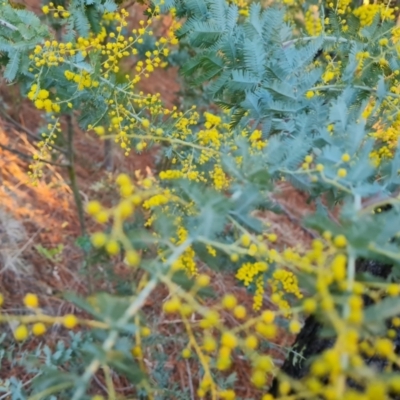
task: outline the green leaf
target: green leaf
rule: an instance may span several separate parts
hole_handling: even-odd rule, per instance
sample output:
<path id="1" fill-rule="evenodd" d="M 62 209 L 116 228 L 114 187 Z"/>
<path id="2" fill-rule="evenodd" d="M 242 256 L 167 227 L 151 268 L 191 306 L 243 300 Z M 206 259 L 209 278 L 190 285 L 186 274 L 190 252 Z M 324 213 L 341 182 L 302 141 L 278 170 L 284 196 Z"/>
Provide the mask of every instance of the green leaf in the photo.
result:
<path id="1" fill-rule="evenodd" d="M 15 51 L 11 53 L 11 56 L 9 53 L 9 60 L 4 72 L 4 78 L 9 82 L 13 81 L 16 76 L 18 72 L 20 62 L 21 58 L 21 54 L 19 51 Z"/>
<path id="2" fill-rule="evenodd" d="M 82 353 L 86 364 L 89 365 L 94 359 L 98 360 L 101 364 L 105 364 L 108 360 L 108 356 L 107 352 L 103 349 L 101 345 L 94 343 L 87 342 L 82 350 Z"/>
<path id="3" fill-rule="evenodd" d="M 102 316 L 98 313 L 97 313 L 93 306 L 85 299 L 84 299 L 73 292 L 67 292 L 63 294 L 64 299 L 74 304 L 83 310 L 95 316 L 101 317 Z"/>
<path id="4" fill-rule="evenodd" d="M 86 253 L 89 253 L 90 250 L 93 249 L 93 245 L 92 244 L 89 236 L 85 235 L 86 236 L 81 236 L 76 239 L 75 244 L 80 248 Z"/>
<path id="5" fill-rule="evenodd" d="M 84 37 L 88 37 L 89 33 L 89 30 L 90 26 L 89 21 L 87 17 L 82 10 L 81 7 L 77 7 L 72 11 L 72 15 L 74 19 L 75 26 L 80 36 Z"/>
<path id="6" fill-rule="evenodd" d="M 254 75 L 251 74 L 251 72 L 244 70 L 234 69 L 236 70 L 232 70 L 232 76 L 231 80 L 230 85 L 233 90 L 237 90 L 242 91 L 255 89 L 255 88 L 259 83 L 260 82 L 259 78 Z"/>
<path id="7" fill-rule="evenodd" d="M 130 382 L 137 385 L 144 380 L 146 376 L 137 363 L 132 357 L 125 354 L 121 352 L 114 352 L 115 355 L 112 359 L 108 358 L 108 363 L 111 368 L 115 369 L 117 373 L 121 375 L 126 377 Z"/>
<path id="8" fill-rule="evenodd" d="M 190 277 L 186 271 L 176 271 L 172 277 L 172 281 L 177 284 L 183 289 L 187 292 L 190 292 L 193 287 L 195 284 L 195 280 L 191 277 Z M 211 287 L 207 287 L 206 288 L 202 288 L 196 292 L 201 296 L 204 297 L 213 297 L 216 295 Z M 199 245 L 197 245 L 196 248 L 199 249 Z"/>
<path id="9" fill-rule="evenodd" d="M 39 393 L 47 389 L 60 386 L 62 385 L 58 391 L 53 393 L 58 393 L 68 388 L 74 387 L 79 378 L 77 375 L 69 372 L 56 370 L 56 369 L 48 367 L 42 367 L 41 373 L 38 377 L 33 380 L 32 385 L 33 393 Z"/>
<path id="10" fill-rule="evenodd" d="M 221 231 L 225 225 L 226 219 L 229 209 L 229 204 L 226 200 L 225 196 L 215 190 L 193 182 L 181 181 L 181 188 L 188 198 L 195 203 L 198 213 L 197 215 L 189 220 L 192 228 L 193 237 L 202 236 L 211 239 L 215 236 L 215 234 Z"/>

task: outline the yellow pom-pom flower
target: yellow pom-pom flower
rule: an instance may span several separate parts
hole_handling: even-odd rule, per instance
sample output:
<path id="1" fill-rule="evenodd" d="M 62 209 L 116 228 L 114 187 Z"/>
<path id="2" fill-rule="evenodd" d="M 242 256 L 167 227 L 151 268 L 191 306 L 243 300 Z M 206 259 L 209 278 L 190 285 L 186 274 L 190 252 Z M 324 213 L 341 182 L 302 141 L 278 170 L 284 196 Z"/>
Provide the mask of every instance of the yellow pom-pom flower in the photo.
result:
<path id="1" fill-rule="evenodd" d="M 292 320 L 289 325 L 289 329 L 291 333 L 295 334 L 299 333 L 301 329 L 301 325 L 299 321 L 297 320 Z"/>
<path id="2" fill-rule="evenodd" d="M 121 186 L 130 185 L 131 183 L 131 181 L 128 175 L 123 173 L 117 176 L 116 183 Z"/>
<path id="3" fill-rule="evenodd" d="M 212 336 L 208 336 L 208 335 L 204 337 L 203 342 L 203 347 L 204 351 L 209 352 L 209 353 L 215 351 L 217 344 L 215 340 Z"/>
<path id="4" fill-rule="evenodd" d="M 142 327 L 140 331 L 140 332 L 143 337 L 147 337 L 150 336 L 151 332 L 151 329 L 148 327 Z"/>
<path id="5" fill-rule="evenodd" d="M 102 209 L 100 202 L 94 200 L 87 203 L 86 210 L 88 213 L 88 214 L 93 216 L 94 215 L 98 214 Z"/>
<path id="6" fill-rule="evenodd" d="M 93 129 L 97 135 L 98 134 L 100 136 L 101 136 L 105 134 L 105 128 L 102 126 L 98 126 Z"/>
<path id="7" fill-rule="evenodd" d="M 26 307 L 32 308 L 36 308 L 39 306 L 39 302 L 38 297 L 36 294 L 28 293 L 24 298 L 24 303 Z"/>
<path id="8" fill-rule="evenodd" d="M 229 400 L 235 400 L 236 396 L 235 392 L 232 390 L 225 390 L 220 392 L 219 393 L 219 397 L 220 399 Z"/>
<path id="9" fill-rule="evenodd" d="M 246 316 L 247 312 L 245 307 L 241 305 L 239 305 L 235 307 L 233 311 L 234 316 L 238 319 L 244 319 Z"/>
<path id="10" fill-rule="evenodd" d="M 43 335 L 46 331 L 46 327 L 43 323 L 39 322 L 34 324 L 33 324 L 32 328 L 32 332 L 35 336 L 39 336 Z"/>
<path id="11" fill-rule="evenodd" d="M 224 296 L 222 300 L 222 306 L 227 309 L 229 310 L 234 308 L 237 304 L 237 300 L 235 296 L 232 294 L 228 294 Z"/>
<path id="12" fill-rule="evenodd" d="M 142 350 L 140 346 L 135 346 L 131 349 L 131 353 L 133 357 L 141 357 L 142 355 Z"/>
<path id="13" fill-rule="evenodd" d="M 267 382 L 266 375 L 263 371 L 259 370 L 255 370 L 252 374 L 251 377 L 251 381 L 255 387 L 260 388 L 262 388 L 266 383 Z"/>
<path id="14" fill-rule="evenodd" d="M 265 311 L 264 311 L 262 315 L 262 318 L 265 323 L 269 324 L 273 322 L 275 318 L 275 313 L 273 311 L 269 310 Z"/>
<path id="15" fill-rule="evenodd" d="M 315 312 L 317 308 L 317 303 L 315 299 L 309 298 L 303 301 L 303 308 L 306 313 L 311 314 Z"/>
<path id="16" fill-rule="evenodd" d="M 246 234 L 241 237 L 241 241 L 242 245 L 246 247 L 250 246 L 251 240 L 250 236 Z"/>
<path id="17" fill-rule="evenodd" d="M 350 155 L 348 153 L 344 153 L 346 154 L 343 154 L 341 158 L 343 162 L 349 162 L 350 160 Z"/>
<path id="18" fill-rule="evenodd" d="M 249 349 L 253 350 L 257 348 L 258 346 L 258 338 L 254 335 L 250 335 L 246 337 L 245 342 L 245 346 Z"/>
<path id="19" fill-rule="evenodd" d="M 26 325 L 22 324 L 17 327 L 14 332 L 14 338 L 18 341 L 23 341 L 27 339 L 29 335 L 29 333 L 28 329 Z"/>
<path id="20" fill-rule="evenodd" d="M 224 332 L 221 338 L 221 345 L 232 349 L 236 347 L 238 343 L 237 340 L 236 336 L 233 333 L 229 332 Z"/>
<path id="21" fill-rule="evenodd" d="M 184 359 L 187 359 L 191 357 L 191 350 L 189 348 L 185 348 L 182 352 L 181 354 Z"/>
<path id="22" fill-rule="evenodd" d="M 119 243 L 115 240 L 112 239 L 108 241 L 105 247 L 108 254 L 111 255 L 116 255 L 119 253 L 120 249 Z"/>
<path id="23" fill-rule="evenodd" d="M 200 287 L 205 287 L 209 285 L 210 281 L 210 277 L 208 275 L 202 274 L 197 277 L 196 282 Z"/>
<path id="24" fill-rule="evenodd" d="M 181 306 L 181 304 L 180 300 L 176 297 L 166 301 L 163 305 L 163 309 L 165 313 L 173 313 L 178 311 Z"/>
<path id="25" fill-rule="evenodd" d="M 63 325 L 68 329 L 72 329 L 76 327 L 78 323 L 78 320 L 76 316 L 72 314 L 68 314 L 64 316 L 63 321 Z"/>
<path id="26" fill-rule="evenodd" d="M 98 248 L 102 247 L 106 244 L 107 240 L 107 236 L 105 233 L 101 232 L 95 232 L 91 237 L 91 241 L 94 247 Z"/>
<path id="27" fill-rule="evenodd" d="M 125 260 L 128 265 L 131 266 L 135 267 L 139 265 L 141 259 L 139 254 L 137 251 L 133 250 L 128 250 L 126 253 Z"/>
<path id="28" fill-rule="evenodd" d="M 314 91 L 307 91 L 305 95 L 306 97 L 306 98 L 310 99 L 310 98 L 314 97 L 315 94 Z"/>
<path id="29" fill-rule="evenodd" d="M 345 236 L 343 235 L 337 235 L 334 239 L 334 245 L 339 248 L 343 248 L 346 247 L 347 243 L 347 240 Z"/>

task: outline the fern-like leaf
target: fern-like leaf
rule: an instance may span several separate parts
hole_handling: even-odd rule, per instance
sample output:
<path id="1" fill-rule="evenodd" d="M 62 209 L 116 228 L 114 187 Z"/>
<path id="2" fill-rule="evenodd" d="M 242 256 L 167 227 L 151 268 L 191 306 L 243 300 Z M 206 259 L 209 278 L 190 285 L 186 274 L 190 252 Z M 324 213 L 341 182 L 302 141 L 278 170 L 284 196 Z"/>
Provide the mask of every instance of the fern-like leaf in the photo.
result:
<path id="1" fill-rule="evenodd" d="M 21 59 L 21 54 L 19 51 L 15 51 L 10 54 L 9 52 L 9 61 L 5 68 L 4 75 L 5 79 L 10 82 L 13 81 L 16 76 L 17 75 Z"/>

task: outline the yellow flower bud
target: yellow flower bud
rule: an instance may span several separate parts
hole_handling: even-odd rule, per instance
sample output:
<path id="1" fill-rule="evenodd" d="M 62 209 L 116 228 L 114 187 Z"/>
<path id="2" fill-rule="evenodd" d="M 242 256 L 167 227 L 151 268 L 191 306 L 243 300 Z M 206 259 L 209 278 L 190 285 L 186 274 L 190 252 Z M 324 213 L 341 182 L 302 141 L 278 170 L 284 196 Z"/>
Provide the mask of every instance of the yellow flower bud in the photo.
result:
<path id="1" fill-rule="evenodd" d="M 14 338 L 18 341 L 22 341 L 28 338 L 29 334 L 29 332 L 27 326 L 23 324 L 20 324 L 14 331 Z"/>
<path id="2" fill-rule="evenodd" d="M 43 323 L 39 322 L 37 323 L 35 323 L 32 327 L 32 332 L 35 336 L 39 336 L 43 335 L 46 331 L 46 327 Z"/>
<path id="3" fill-rule="evenodd" d="M 77 326 L 78 322 L 78 320 L 76 316 L 72 314 L 68 314 L 64 316 L 63 321 L 63 325 L 68 329 L 72 329 Z"/>
<path id="4" fill-rule="evenodd" d="M 26 307 L 32 308 L 36 308 L 39 306 L 39 302 L 38 298 L 36 294 L 28 293 L 24 298 L 24 303 Z"/>

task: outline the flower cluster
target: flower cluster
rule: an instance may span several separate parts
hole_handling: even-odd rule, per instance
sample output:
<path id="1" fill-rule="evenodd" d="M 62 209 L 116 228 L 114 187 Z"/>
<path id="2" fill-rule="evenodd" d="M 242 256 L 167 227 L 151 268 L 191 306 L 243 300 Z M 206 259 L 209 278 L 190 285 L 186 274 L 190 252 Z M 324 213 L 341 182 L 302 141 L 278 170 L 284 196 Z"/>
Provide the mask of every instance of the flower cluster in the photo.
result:
<path id="1" fill-rule="evenodd" d="M 184 270 L 191 276 L 195 276 L 198 272 L 196 262 L 196 255 L 192 247 L 190 245 L 177 260 L 173 263 L 172 268 L 175 271 L 180 270 Z M 188 237 L 188 232 L 180 223 L 180 219 L 177 220 L 178 230 L 177 235 L 179 240 L 172 239 L 171 241 L 177 245 L 183 244 Z"/>
<path id="2" fill-rule="evenodd" d="M 362 27 L 371 25 L 377 15 L 379 15 L 382 20 L 394 20 L 396 8 L 388 7 L 384 4 L 364 4 L 353 11 L 354 15 L 358 17 L 360 21 Z"/>
<path id="3" fill-rule="evenodd" d="M 42 10 L 44 14 L 51 14 L 53 18 L 67 18 L 71 15 L 68 11 L 67 12 L 63 6 L 59 5 L 56 6 L 54 3 L 50 2 L 49 4 L 42 7 Z"/>
<path id="4" fill-rule="evenodd" d="M 68 329 L 73 329 L 78 326 L 79 322 L 78 318 L 72 314 L 67 314 L 63 316 L 51 317 L 42 313 L 38 296 L 33 293 L 27 293 L 23 299 L 24 306 L 35 314 L 24 316 L 19 318 L 19 325 L 15 328 L 13 332 L 15 340 L 20 341 L 26 341 L 31 333 L 35 336 L 43 336 L 47 331 L 49 326 L 58 325 L 62 325 Z M 8 320 L 5 314 L 2 314 L 0 309 L 0 322 L 4 322 Z M 4 301 L 4 297 L 0 293 L 0 308 Z"/>
<path id="5" fill-rule="evenodd" d="M 40 89 L 37 84 L 33 84 L 30 89 L 28 94 L 28 98 L 34 102 L 36 108 L 40 110 L 44 109 L 47 113 L 58 112 L 60 111 L 60 106 L 57 102 L 53 102 L 50 98 L 50 92 L 45 89 Z"/>
<path id="6" fill-rule="evenodd" d="M 399 137 L 400 121 L 400 116 L 398 115 L 392 125 L 387 128 L 388 129 L 381 128 L 371 134 L 371 136 L 376 140 L 377 144 L 376 149 L 371 152 L 371 157 L 375 165 L 379 165 L 382 159 L 393 158 L 394 153 L 397 149 Z"/>
<path id="7" fill-rule="evenodd" d="M 104 135 L 104 117 L 109 117 L 108 132 L 115 134 L 115 141 L 129 154 L 132 144 L 132 138 L 127 134 L 140 124 L 143 129 L 147 130 L 150 124 L 148 120 L 137 115 L 137 107 L 148 110 L 153 115 L 164 115 L 168 112 L 160 106 L 159 94 L 145 95 L 135 93 L 136 84 L 143 78 L 148 78 L 155 68 L 164 68 L 167 64 L 166 59 L 169 55 L 170 47 L 177 44 L 175 33 L 181 24 L 175 19 L 164 36 L 155 41 L 153 50 L 147 50 L 142 58 L 137 47 L 142 45 L 145 39 L 153 36 L 152 24 L 160 19 L 160 8 L 155 6 L 154 10 L 149 10 L 152 14 L 151 18 L 139 21 L 139 27 L 128 33 L 127 29 L 129 13 L 124 9 L 114 13 L 104 13 L 102 19 L 104 23 L 98 33 L 91 33 L 87 38 L 79 37 L 76 41 L 62 42 L 47 39 L 43 45 L 37 45 L 30 56 L 31 64 L 28 70 L 35 74 L 35 81 L 30 88 L 28 98 L 34 102 L 35 107 L 48 113 L 58 113 L 67 111 L 77 106 L 81 98 L 80 92 L 87 90 L 95 92 L 105 103 L 107 111 L 102 117 L 101 125 L 89 124 L 86 129 L 94 129 Z M 52 68 L 62 69 L 66 81 L 72 83 L 67 91 L 60 94 L 56 86 L 41 87 L 41 76 Z M 128 73 L 124 74 L 125 85 L 115 95 L 110 80 L 111 75 L 121 74 L 129 59 L 134 59 L 134 76 Z M 84 60 L 89 60 L 91 56 L 102 57 L 100 70 L 92 70 L 88 67 L 83 68 L 74 61 L 77 55 Z M 53 3 L 43 7 L 44 14 L 52 12 L 54 17 L 68 18 L 69 14 L 62 6 L 55 7 Z M 49 150 L 53 135 L 51 133 L 49 141 L 43 145 L 38 158 L 48 160 L 50 152 L 44 153 L 43 147 Z M 35 162 L 32 166 L 34 179 L 41 176 L 42 163 Z M 147 141 L 139 140 L 136 145 L 137 151 L 142 151 L 147 145 Z M 150 129 L 150 133 L 160 134 L 159 129 Z M 125 96 L 129 96 L 131 100 L 126 107 Z"/>
<path id="8" fill-rule="evenodd" d="M 282 269 L 278 269 L 273 272 L 272 278 L 269 282 L 271 286 L 273 295 L 272 293 L 271 300 L 282 310 L 290 310 L 291 306 L 284 298 L 285 294 L 290 294 L 294 295 L 298 299 L 302 299 L 303 295 L 300 291 L 297 278 L 293 272 Z"/>
<path id="9" fill-rule="evenodd" d="M 91 238 L 93 245 L 97 248 L 104 248 L 107 253 L 111 256 L 115 256 L 121 252 L 122 246 L 125 251 L 125 261 L 127 265 L 136 267 L 140 264 L 141 258 L 139 252 L 135 250 L 131 243 L 126 236 L 123 229 L 123 222 L 131 217 L 134 213 L 136 208 L 142 205 L 146 208 L 150 208 L 152 204 L 152 199 L 159 195 L 162 196 L 159 189 L 153 189 L 153 181 L 149 178 L 142 178 L 140 174 L 136 174 L 137 180 L 136 184 L 133 183 L 131 178 L 126 174 L 120 174 L 116 180 L 121 197 L 121 201 L 117 206 L 110 208 L 105 208 L 99 202 L 94 200 L 87 203 L 86 210 L 99 224 L 104 224 L 112 220 L 113 226 L 109 234 L 99 231 L 94 233 Z"/>
<path id="10" fill-rule="evenodd" d="M 58 119 L 57 120 L 53 114 L 51 117 L 52 123 L 47 124 L 47 132 L 42 134 L 42 139 L 37 144 L 38 150 L 33 156 L 33 162 L 29 166 L 28 176 L 30 177 L 32 184 L 37 185 L 39 180 L 43 177 L 43 168 L 46 161 L 50 156 L 56 141 L 57 137 L 61 132 L 61 124 Z M 45 95 L 49 94 L 46 90 L 42 90 L 39 92 L 47 92 Z"/>
<path id="11" fill-rule="evenodd" d="M 305 17 L 305 28 L 308 34 L 312 36 L 318 36 L 321 34 L 322 30 L 322 25 L 321 20 L 318 13 L 318 8 L 316 7 L 312 7 L 306 12 Z"/>
<path id="12" fill-rule="evenodd" d="M 278 181 L 290 176 L 314 194 L 321 188 L 333 196 L 336 202 L 354 197 L 356 219 L 364 212 L 350 179 L 361 154 L 355 146 L 334 148 L 335 141 L 345 139 L 346 120 L 356 111 L 338 105 L 330 110 L 329 121 L 317 127 L 320 136 L 298 156 L 290 167 L 270 164 L 274 149 L 285 144 L 286 131 L 324 108 L 327 99 L 337 100 L 336 96 L 354 78 L 351 88 L 364 104 L 351 128 L 365 123 L 376 144 L 370 155 L 377 166 L 393 157 L 397 148 L 400 118 L 397 111 L 400 92 L 396 60 L 388 58 L 400 37 L 396 28 L 379 36 L 378 47 L 362 41 L 350 46 L 363 31 L 352 34 L 346 19 L 351 10 L 351 0 L 336 0 L 328 3 L 328 9 L 335 14 L 335 23 L 321 19 L 322 9 L 310 7 L 305 15 L 306 42 L 317 40 L 314 36 L 340 32 L 341 38 L 326 36 L 326 46 L 318 60 L 310 60 L 307 69 L 311 77 L 299 94 L 271 89 L 264 100 L 271 106 L 267 118 L 274 130 L 285 130 L 283 135 L 266 140 L 261 120 L 245 114 L 245 122 L 232 128 L 225 112 L 199 111 L 194 105 L 186 113 L 176 107 L 164 108 L 159 93 L 146 94 L 137 90 L 140 81 L 151 76 L 155 69 L 166 67 L 171 46 L 178 44 L 177 31 L 181 26 L 174 9 L 169 13 L 172 20 L 164 36 L 142 46 L 157 33 L 151 26 L 160 19 L 160 7 L 146 10 L 149 17 L 129 32 L 128 10 L 103 14 L 100 31 L 67 43 L 49 40 L 33 49 L 30 70 L 34 78 L 27 95 L 37 108 L 50 114 L 51 120 L 30 173 L 35 180 L 41 177 L 42 160 L 48 159 L 62 126 L 53 113 L 70 112 L 83 104 L 103 111 L 83 126 L 102 138 L 113 137 L 126 154 L 133 148 L 140 153 L 154 144 L 165 149 L 167 168 L 145 176 L 120 173 L 112 186 L 119 194 L 109 203 L 94 199 L 87 202 L 86 209 L 96 227 L 90 238 L 93 248 L 113 265 L 118 259 L 140 278 L 131 283 L 133 294 L 129 293 L 127 314 L 113 325 L 109 316 L 101 316 L 95 299 L 87 299 L 94 310 L 94 320 L 79 319 L 73 315 L 50 317 L 40 310 L 38 296 L 28 293 L 23 303 L 32 315 L 10 315 L 0 312 L 0 322 L 20 321 L 13 335 L 16 340 L 26 340 L 30 332 L 36 336 L 44 335 L 48 327 L 57 323 L 71 330 L 79 324 L 111 332 L 104 350 L 107 358 L 117 336 L 134 342 L 130 354 L 147 374 L 151 344 L 143 340 L 153 332 L 146 325 L 148 314 L 141 311 L 152 292 L 161 286 L 169 292 L 158 305 L 165 319 L 186 335 L 176 341 L 185 360 L 199 363 L 197 393 L 191 397 L 233 400 L 237 395 L 232 384 L 223 384 L 221 379 L 238 361 L 247 363 L 250 381 L 262 400 L 275 400 L 267 391 L 270 378 L 276 375 L 281 379 L 278 390 L 280 398 L 323 398 L 327 400 L 385 399 L 389 393 L 400 393 L 400 380 L 396 375 L 378 376 L 364 358 L 376 356 L 384 360 L 388 373 L 400 366 L 400 358 L 395 349 L 397 317 L 379 331 L 364 333 L 363 324 L 369 321 L 362 296 L 368 296 L 376 302 L 400 296 L 400 286 L 395 282 L 365 280 L 355 274 L 354 233 L 346 224 L 335 224 L 328 208 L 322 230 L 331 227 L 316 238 L 308 248 L 281 247 L 277 236 L 266 223 L 256 234 L 252 220 L 241 219 L 233 212 L 227 212 L 223 227 L 215 230 L 220 209 L 207 213 L 216 200 L 232 206 L 242 185 L 258 192 L 260 203 L 274 193 L 257 177 L 248 178 L 245 163 L 262 157 L 266 177 Z M 265 353 L 265 347 L 279 347 L 278 338 L 282 325 L 292 335 L 300 332 L 304 315 L 319 315 L 334 334 L 333 347 L 312 359 L 309 374 L 301 381 L 290 380 L 280 372 L 272 356 Z M 231 264 L 238 282 L 254 294 L 252 311 L 232 293 L 225 293 L 221 299 L 205 299 L 202 294 L 213 288 L 212 275 L 204 264 L 206 259 Z M 393 20 L 394 9 L 378 4 L 365 4 L 355 10 L 351 20 L 366 29 L 378 15 L 383 20 Z M 51 3 L 42 10 L 56 18 L 69 18 L 67 10 Z M 251 11 L 248 2 L 237 0 L 242 22 Z M 354 391 L 345 384 L 354 378 L 364 393 Z M 346 58 L 334 53 L 343 45 L 352 49 Z M 102 363 L 95 361 L 85 373 L 95 373 Z M 203 215 L 203 200 L 210 192 L 212 197 Z M 307 292 L 300 285 L 300 276 L 307 276 Z M 379 70 L 385 86 L 372 80 Z M 267 294 L 274 310 L 264 309 Z M 290 112 L 286 112 L 285 97 L 291 97 Z M 382 180 L 389 169 L 383 169 L 376 174 Z M 389 95 L 378 95 L 388 83 Z M 323 71 L 313 79 L 312 74 L 317 66 Z M 318 139 L 333 145 L 319 148 Z M 285 0 L 285 4 L 292 6 L 304 3 Z M 301 118 L 297 119 L 294 110 L 301 109 Z M 315 127 L 303 124 L 304 130 Z M 294 42 L 301 49 L 301 40 Z"/>
<path id="13" fill-rule="evenodd" d="M 248 16 L 249 14 L 249 7 L 251 3 L 251 1 L 247 0 L 228 0 L 230 1 L 238 6 L 239 10 L 239 14 L 243 16 Z"/>

